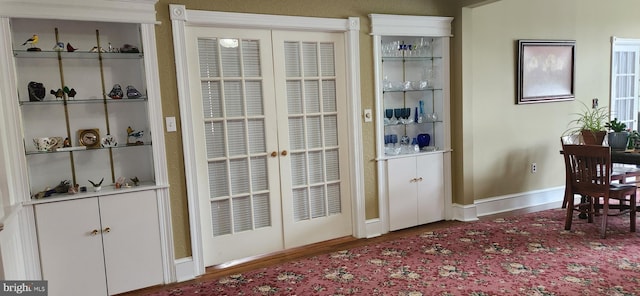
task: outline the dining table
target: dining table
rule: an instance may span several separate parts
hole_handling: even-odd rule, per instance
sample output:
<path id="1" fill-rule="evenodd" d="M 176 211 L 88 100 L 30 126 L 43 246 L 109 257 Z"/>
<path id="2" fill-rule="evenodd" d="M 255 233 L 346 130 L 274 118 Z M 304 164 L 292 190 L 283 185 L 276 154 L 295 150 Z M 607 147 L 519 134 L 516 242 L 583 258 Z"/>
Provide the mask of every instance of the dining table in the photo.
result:
<path id="1" fill-rule="evenodd" d="M 640 165 L 640 150 L 611 150 L 611 159 L 612 163 Z"/>

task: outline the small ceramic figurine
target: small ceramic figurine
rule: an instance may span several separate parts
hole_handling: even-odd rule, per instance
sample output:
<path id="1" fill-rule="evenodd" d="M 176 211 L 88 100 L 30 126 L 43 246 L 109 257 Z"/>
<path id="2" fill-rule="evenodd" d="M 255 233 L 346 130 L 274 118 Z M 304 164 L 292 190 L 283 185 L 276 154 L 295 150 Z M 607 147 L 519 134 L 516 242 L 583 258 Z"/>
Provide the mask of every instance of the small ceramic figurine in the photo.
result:
<path id="1" fill-rule="evenodd" d="M 68 52 L 73 52 L 77 50 L 79 48 L 75 48 L 69 43 L 67 43 L 66 48 Z"/>
<path id="2" fill-rule="evenodd" d="M 41 51 L 41 49 L 34 46 L 38 43 L 39 38 L 37 34 L 33 34 L 33 36 L 25 41 L 22 45 L 24 46 L 25 45 L 29 44 L 30 46 L 30 48 L 26 50 L 28 51 Z"/>
<path id="3" fill-rule="evenodd" d="M 97 192 L 101 190 L 101 184 L 103 183 L 104 179 L 103 177 L 100 181 L 101 182 L 96 183 L 90 180 L 88 180 L 93 186 L 94 191 Z"/>
<path id="4" fill-rule="evenodd" d="M 64 51 L 64 43 L 62 42 L 58 42 L 54 45 L 53 50 L 56 51 Z"/>
<path id="5" fill-rule="evenodd" d="M 132 183 L 133 181 L 134 186 L 139 186 L 139 182 L 140 182 L 137 176 L 136 176 L 132 178 L 131 179 Z"/>
<path id="6" fill-rule="evenodd" d="M 73 99 L 77 93 L 74 88 L 69 89 L 66 85 L 63 89 L 64 93 L 66 93 L 69 98 Z"/>
<path id="7" fill-rule="evenodd" d="M 92 52 L 98 52 L 98 48 L 99 47 L 95 46 L 89 51 Z M 101 47 L 100 46 L 99 50 L 102 54 L 103 53 L 106 51 Z"/>
<path id="8" fill-rule="evenodd" d="M 136 47 L 129 44 L 124 44 L 123 47 L 120 48 L 120 52 L 123 53 L 139 53 L 139 49 Z"/>
<path id="9" fill-rule="evenodd" d="M 65 140 L 63 142 L 63 147 L 71 147 L 71 143 L 69 139 L 70 138 L 65 138 Z"/>
<path id="10" fill-rule="evenodd" d="M 120 85 L 119 84 L 115 84 L 112 89 L 109 93 L 108 96 L 113 99 L 122 99 L 124 95 L 123 91 Z"/>
<path id="11" fill-rule="evenodd" d="M 51 94 L 55 95 L 56 99 L 63 99 L 64 93 L 65 92 L 61 89 L 59 89 L 55 91 L 53 90 L 50 91 Z"/>
<path id="12" fill-rule="evenodd" d="M 130 99 L 136 99 L 141 97 L 142 95 L 136 88 L 131 85 L 128 85 L 126 89 L 127 98 Z"/>
<path id="13" fill-rule="evenodd" d="M 128 134 L 127 141 L 127 145 L 143 145 L 144 143 L 143 141 L 139 140 L 144 135 L 144 131 L 137 131 L 133 130 L 130 126 L 127 129 L 127 136 Z M 132 140 L 133 137 L 133 142 Z"/>
<path id="14" fill-rule="evenodd" d="M 46 95 L 46 91 L 42 83 L 32 81 L 28 83 L 28 88 L 29 100 L 32 101 L 42 101 Z"/>

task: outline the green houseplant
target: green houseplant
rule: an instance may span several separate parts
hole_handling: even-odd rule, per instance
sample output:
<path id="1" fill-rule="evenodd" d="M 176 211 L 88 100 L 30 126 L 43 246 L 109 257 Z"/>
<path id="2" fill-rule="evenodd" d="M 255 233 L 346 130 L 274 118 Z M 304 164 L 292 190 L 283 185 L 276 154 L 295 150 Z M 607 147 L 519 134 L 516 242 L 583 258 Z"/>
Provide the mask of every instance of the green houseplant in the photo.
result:
<path id="1" fill-rule="evenodd" d="M 627 127 L 625 123 L 621 122 L 616 118 L 615 118 L 609 122 L 605 125 L 610 131 L 607 135 L 609 145 L 612 149 L 619 150 L 623 150 L 626 148 L 629 135 L 629 133 L 626 129 Z"/>
<path id="2" fill-rule="evenodd" d="M 606 131 L 606 126 L 609 122 L 609 112 L 608 108 L 600 107 L 591 108 L 585 104 L 581 102 L 583 109 L 579 112 L 573 114 L 577 117 L 569 122 L 569 128 L 565 131 L 564 135 L 582 134 L 581 135 L 585 144 L 597 145 L 601 145 L 607 132 Z"/>

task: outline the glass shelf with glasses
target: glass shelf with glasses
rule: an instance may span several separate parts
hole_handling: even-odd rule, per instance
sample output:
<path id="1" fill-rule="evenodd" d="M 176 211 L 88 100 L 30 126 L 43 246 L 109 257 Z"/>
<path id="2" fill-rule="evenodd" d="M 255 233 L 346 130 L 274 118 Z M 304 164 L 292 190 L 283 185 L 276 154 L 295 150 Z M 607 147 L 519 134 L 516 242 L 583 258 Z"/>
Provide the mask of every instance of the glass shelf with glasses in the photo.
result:
<path id="1" fill-rule="evenodd" d="M 100 56 L 103 59 L 141 59 L 144 57 L 143 53 L 124 53 L 104 52 L 100 53 L 96 52 L 77 52 L 79 51 L 71 52 L 45 51 L 36 51 L 14 50 L 13 53 L 15 58 L 42 58 L 57 59 L 59 55 L 62 59 L 98 59 Z"/>
<path id="2" fill-rule="evenodd" d="M 52 151 L 26 151 L 24 155 L 35 155 L 52 154 L 59 153 L 76 152 L 95 151 L 113 149 L 132 148 L 137 147 L 152 146 L 152 142 L 147 142 L 143 144 L 128 145 L 124 144 L 113 146 L 107 147 L 87 148 L 84 146 L 78 146 L 68 147 L 56 149 L 54 147 Z M 71 148 L 67 150 L 66 148 Z"/>

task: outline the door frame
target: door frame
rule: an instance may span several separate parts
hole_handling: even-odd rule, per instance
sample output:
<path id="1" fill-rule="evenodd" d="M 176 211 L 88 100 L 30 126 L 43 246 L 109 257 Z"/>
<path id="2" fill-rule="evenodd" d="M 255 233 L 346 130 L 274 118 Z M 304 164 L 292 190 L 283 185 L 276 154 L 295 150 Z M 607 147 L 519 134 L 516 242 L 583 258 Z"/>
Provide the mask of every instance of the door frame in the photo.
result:
<path id="1" fill-rule="evenodd" d="M 185 28 L 189 26 L 255 29 L 330 32 L 344 32 L 347 67 L 347 94 L 350 98 L 347 115 L 350 129 L 348 147 L 350 161 L 348 165 L 351 181 L 353 235 L 358 238 L 366 237 L 366 226 L 364 184 L 363 151 L 362 146 L 361 108 L 359 38 L 360 22 L 358 17 L 350 17 L 346 19 L 286 16 L 194 10 L 189 10 L 183 5 L 170 4 L 169 8 L 172 25 L 178 96 L 181 118 L 191 118 L 191 99 L 188 87 L 188 78 Z M 183 138 L 183 145 L 189 218 L 192 255 L 191 262 L 192 266 L 185 265 L 183 269 L 178 266 L 178 270 L 185 270 L 185 276 L 178 275 L 178 279 L 205 274 L 203 255 L 197 186 L 194 146 L 194 135 L 188 124 L 183 124 L 181 130 Z"/>

